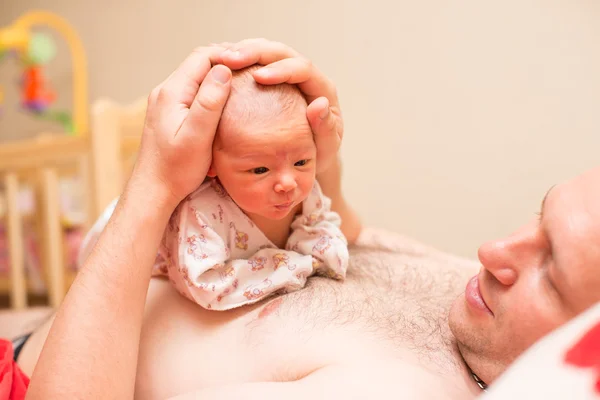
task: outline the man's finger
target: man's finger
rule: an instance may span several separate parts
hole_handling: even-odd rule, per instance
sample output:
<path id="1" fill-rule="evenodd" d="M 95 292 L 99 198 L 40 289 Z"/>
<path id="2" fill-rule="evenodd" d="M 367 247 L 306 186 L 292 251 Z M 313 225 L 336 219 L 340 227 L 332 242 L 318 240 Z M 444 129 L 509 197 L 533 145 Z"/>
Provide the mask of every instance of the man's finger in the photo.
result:
<path id="1" fill-rule="evenodd" d="M 169 103 L 178 103 L 190 108 L 198 91 L 199 87 L 212 65 L 225 48 L 216 47 L 201 47 L 194 50 L 167 79 L 161 86 L 157 101 L 164 100 Z"/>
<path id="2" fill-rule="evenodd" d="M 183 140 L 198 141 L 212 141 L 224 107 L 230 92 L 231 84 L 231 71 L 226 67 L 222 65 L 218 65 L 213 67 L 202 83 L 186 117 L 176 136 L 184 136 Z"/>
<path id="3" fill-rule="evenodd" d="M 296 84 L 307 80 L 311 78 L 312 68 L 312 63 L 307 59 L 299 57 L 294 57 L 276 61 L 268 65 L 256 70 L 253 74 L 258 83 L 265 84 L 276 84 L 283 83 Z"/>
<path id="4" fill-rule="evenodd" d="M 336 108 L 331 107 L 326 97 L 322 97 L 317 99 L 308 106 L 307 111 L 307 117 L 312 129 L 316 146 L 318 151 L 317 156 L 318 172 L 322 171 L 329 166 L 337 153 L 341 143 L 343 135 L 343 121 Z"/>
<path id="5" fill-rule="evenodd" d="M 341 140 L 343 136 L 343 129 L 341 116 L 336 108 L 331 106 L 327 98 L 321 97 L 310 103 L 307 109 L 307 118 L 316 137 L 334 137 L 339 140 Z"/>
<path id="6" fill-rule="evenodd" d="M 300 55 L 296 51 L 280 42 L 269 41 L 264 39 L 249 39 L 240 42 L 223 52 L 221 59 L 223 63 L 232 69 L 239 69 L 247 67 L 254 64 L 267 65 L 286 58 L 296 57 Z"/>
<path id="7" fill-rule="evenodd" d="M 331 103 L 331 107 L 339 107 L 337 93 L 333 83 L 307 59 L 300 57 L 294 57 L 281 60 L 268 65 L 253 72 L 253 76 L 258 83 L 265 84 L 273 84 L 284 83 L 297 84 L 309 103 L 320 97 L 326 97 Z"/>

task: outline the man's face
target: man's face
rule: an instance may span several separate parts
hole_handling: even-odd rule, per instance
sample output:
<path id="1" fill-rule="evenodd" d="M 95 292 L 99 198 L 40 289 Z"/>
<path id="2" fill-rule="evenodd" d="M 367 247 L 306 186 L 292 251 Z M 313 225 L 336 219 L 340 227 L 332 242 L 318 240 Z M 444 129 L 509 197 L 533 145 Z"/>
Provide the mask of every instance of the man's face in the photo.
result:
<path id="1" fill-rule="evenodd" d="M 486 243 L 479 250 L 479 257 L 482 267 L 479 274 L 469 281 L 464 294 L 460 296 L 452 306 L 449 319 L 450 327 L 457 340 L 460 351 L 468 365 L 472 367 L 485 382 L 490 382 L 503 372 L 514 359 L 540 338 L 600 300 L 600 167 L 586 173 L 569 182 L 552 187 L 543 202 L 539 217 L 506 238 Z"/>

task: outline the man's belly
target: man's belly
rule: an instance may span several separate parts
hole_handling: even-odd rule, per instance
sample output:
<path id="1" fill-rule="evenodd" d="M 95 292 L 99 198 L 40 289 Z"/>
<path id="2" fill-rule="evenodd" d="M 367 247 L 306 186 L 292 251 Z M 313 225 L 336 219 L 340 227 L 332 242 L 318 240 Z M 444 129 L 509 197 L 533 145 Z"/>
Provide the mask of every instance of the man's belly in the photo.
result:
<path id="1" fill-rule="evenodd" d="M 332 317 L 331 310 L 303 309 L 301 298 L 322 290 L 331 283 L 321 285 L 317 282 L 308 290 L 278 297 L 251 307 L 225 312 L 206 311 L 181 296 L 166 281 L 152 280 L 149 292 L 144 326 L 141 339 L 136 386 L 136 397 L 146 399 L 163 398 L 212 386 L 217 386 L 235 383 L 297 380 L 325 366 L 389 357 L 391 345 L 357 324 L 335 324 L 327 319 Z"/>

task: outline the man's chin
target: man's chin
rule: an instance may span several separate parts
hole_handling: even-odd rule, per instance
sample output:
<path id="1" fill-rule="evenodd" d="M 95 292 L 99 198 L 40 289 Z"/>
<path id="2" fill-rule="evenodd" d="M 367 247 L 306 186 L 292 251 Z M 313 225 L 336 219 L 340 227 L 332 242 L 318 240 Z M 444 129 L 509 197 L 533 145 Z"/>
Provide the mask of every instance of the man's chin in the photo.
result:
<path id="1" fill-rule="evenodd" d="M 454 300 L 450 308 L 448 319 L 449 326 L 454 336 L 455 334 L 454 329 L 459 325 L 463 324 L 467 321 L 463 321 L 466 315 L 466 302 L 464 293 L 462 293 Z"/>
<path id="2" fill-rule="evenodd" d="M 459 346 L 469 348 L 471 343 L 479 341 L 478 336 L 482 334 L 484 330 L 479 321 L 474 318 L 469 311 L 464 294 L 461 294 L 453 303 L 449 311 L 448 322 L 449 328 Z"/>
<path id="3" fill-rule="evenodd" d="M 506 362 L 505 351 L 498 351 L 498 343 L 494 342 L 493 338 L 495 335 L 497 327 L 487 324 L 480 319 L 475 318 L 469 310 L 463 293 L 453 303 L 450 310 L 448 320 L 449 327 L 451 332 L 454 337 L 456 345 L 461 356 L 469 368 L 473 370 L 478 376 L 488 384 L 492 382 L 501 374 L 509 363 Z"/>

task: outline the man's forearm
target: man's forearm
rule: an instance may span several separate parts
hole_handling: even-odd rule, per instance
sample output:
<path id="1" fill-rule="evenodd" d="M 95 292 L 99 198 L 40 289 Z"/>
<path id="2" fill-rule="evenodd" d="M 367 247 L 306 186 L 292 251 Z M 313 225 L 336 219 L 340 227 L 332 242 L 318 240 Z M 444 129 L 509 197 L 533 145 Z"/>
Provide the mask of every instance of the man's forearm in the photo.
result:
<path id="1" fill-rule="evenodd" d="M 341 161 L 338 154 L 337 158 L 327 170 L 317 175 L 317 179 L 320 185 L 324 195 L 330 198 L 332 202 L 331 209 L 339 214 L 342 220 L 341 229 L 346 238 L 350 244 L 354 243 L 360 234 L 362 227 L 361 221 L 355 211 L 349 205 L 346 201 L 343 195 L 341 182 L 342 176 L 342 168 Z"/>
<path id="2" fill-rule="evenodd" d="M 164 229 L 176 204 L 166 195 L 154 193 L 141 185 L 131 185 L 122 197 L 97 244 L 80 271 L 58 312 L 32 377 L 28 395 L 29 399 L 70 398 L 133 398 L 139 341 L 145 300 L 151 274 L 151 270 Z"/>

